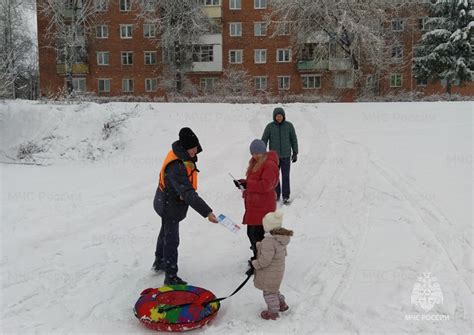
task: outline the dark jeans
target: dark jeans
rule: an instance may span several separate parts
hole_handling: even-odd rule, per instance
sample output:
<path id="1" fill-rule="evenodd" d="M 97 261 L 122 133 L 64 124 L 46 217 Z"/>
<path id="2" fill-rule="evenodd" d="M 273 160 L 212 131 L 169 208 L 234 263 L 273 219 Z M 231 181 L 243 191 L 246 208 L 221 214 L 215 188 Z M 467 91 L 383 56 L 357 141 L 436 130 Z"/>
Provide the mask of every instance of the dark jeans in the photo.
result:
<path id="1" fill-rule="evenodd" d="M 257 252 L 256 243 L 262 241 L 264 237 L 264 230 L 263 225 L 247 225 L 247 235 L 251 244 L 251 248 L 254 254 L 253 259 L 256 259 L 257 255 Z"/>
<path id="2" fill-rule="evenodd" d="M 178 271 L 178 267 L 177 263 L 178 259 L 179 233 L 179 221 L 169 219 L 165 218 L 162 218 L 162 225 L 158 236 L 155 254 L 155 258 L 163 269 L 165 269 L 165 272 L 170 275 L 176 275 Z"/>
<path id="3" fill-rule="evenodd" d="M 280 199 L 280 194 L 282 193 L 283 198 L 289 198 L 290 196 L 290 174 L 291 158 L 289 157 L 287 158 L 280 158 L 279 163 L 280 161 L 280 166 L 282 178 L 282 192 L 280 186 L 280 181 L 275 189 L 275 190 L 277 194 L 277 199 Z"/>

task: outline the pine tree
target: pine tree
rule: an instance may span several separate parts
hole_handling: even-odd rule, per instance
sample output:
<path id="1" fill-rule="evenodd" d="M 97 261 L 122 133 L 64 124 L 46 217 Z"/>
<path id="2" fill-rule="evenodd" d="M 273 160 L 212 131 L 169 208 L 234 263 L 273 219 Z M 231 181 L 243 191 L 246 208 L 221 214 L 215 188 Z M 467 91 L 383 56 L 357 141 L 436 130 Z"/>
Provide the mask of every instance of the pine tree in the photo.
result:
<path id="1" fill-rule="evenodd" d="M 426 20 L 429 30 L 422 37 L 414 53 L 413 66 L 414 77 L 418 79 L 429 80 L 435 80 L 440 79 L 446 81 L 447 94 L 451 94 L 451 88 L 453 83 L 459 82 L 460 84 L 474 80 L 474 9 L 472 0 L 439 0 L 430 7 L 430 17 Z"/>

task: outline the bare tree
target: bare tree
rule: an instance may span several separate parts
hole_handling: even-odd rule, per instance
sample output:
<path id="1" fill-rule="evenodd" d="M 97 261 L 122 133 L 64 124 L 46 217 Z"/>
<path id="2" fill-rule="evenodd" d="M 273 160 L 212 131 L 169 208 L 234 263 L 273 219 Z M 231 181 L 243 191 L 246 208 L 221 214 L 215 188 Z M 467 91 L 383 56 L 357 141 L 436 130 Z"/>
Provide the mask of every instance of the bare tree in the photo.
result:
<path id="1" fill-rule="evenodd" d="M 193 45 L 199 43 L 201 37 L 212 30 L 214 25 L 212 21 L 201 8 L 200 1 L 194 0 L 137 0 L 139 5 L 139 11 L 138 18 L 151 25 L 157 30 L 155 39 L 157 47 L 162 49 L 164 65 L 168 68 L 164 70 L 168 73 L 174 73 L 175 83 L 173 86 L 180 93 L 183 88 L 183 74 L 191 69 L 192 60 Z"/>
<path id="2" fill-rule="evenodd" d="M 0 3 L 0 97 L 17 98 L 17 86 L 20 75 L 25 69 L 29 54 L 33 49 L 33 45 L 32 40 L 28 33 L 24 28 L 26 24 L 23 13 L 23 4 L 21 0 L 1 0 Z"/>
<path id="3" fill-rule="evenodd" d="M 39 0 L 38 5 L 40 13 L 49 21 L 46 30 L 46 34 L 50 42 L 49 47 L 53 48 L 57 53 L 57 62 L 65 65 L 66 83 L 67 91 L 72 93 L 73 87 L 72 80 L 74 64 L 87 62 L 87 37 L 94 28 L 97 17 L 99 13 L 98 6 L 106 6 L 108 0 Z"/>

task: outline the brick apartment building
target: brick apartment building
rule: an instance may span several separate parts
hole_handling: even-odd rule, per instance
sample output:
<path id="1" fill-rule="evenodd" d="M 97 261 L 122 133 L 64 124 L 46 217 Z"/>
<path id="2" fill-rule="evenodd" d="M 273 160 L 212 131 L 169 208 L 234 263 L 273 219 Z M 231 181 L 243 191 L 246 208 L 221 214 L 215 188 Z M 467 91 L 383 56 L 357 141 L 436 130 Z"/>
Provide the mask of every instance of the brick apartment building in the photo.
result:
<path id="1" fill-rule="evenodd" d="M 187 76 L 201 91 L 213 91 L 226 69 L 241 69 L 246 71 L 251 80 L 255 94 L 266 92 L 273 95 L 284 94 L 303 94 L 336 96 L 345 101 L 354 99 L 357 91 L 374 84 L 374 78 L 369 69 L 362 79 L 355 83 L 350 62 L 336 46 L 328 41 L 328 59 L 316 62 L 312 59 L 312 41 L 298 50 L 291 49 L 288 25 L 282 22 L 267 28 L 263 17 L 271 11 L 266 0 L 200 0 L 207 15 L 218 22 L 218 32 L 202 36 L 200 44 L 194 47 L 193 64 Z M 90 91 L 100 95 L 116 96 L 121 95 L 134 95 L 155 97 L 164 95 L 159 84 L 163 74 L 162 53 L 156 45 L 156 31 L 153 26 L 137 19 L 137 12 L 131 0 L 98 0 L 100 12 L 95 29 L 87 38 L 87 56 L 72 67 L 73 87 L 79 91 Z M 387 23 L 397 41 L 388 56 L 393 59 L 394 69 L 380 78 L 380 94 L 396 94 L 403 91 L 420 91 L 427 94 L 442 93 L 446 91 L 441 82 L 431 83 L 418 81 L 413 78 L 411 71 L 411 56 L 413 47 L 423 32 L 423 17 L 413 17 L 408 14 L 403 18 L 398 17 Z M 65 87 L 66 77 L 65 67 L 57 50 L 48 46 L 50 42 L 46 34 L 48 20 L 38 12 L 38 33 L 41 94 L 46 95 Z M 474 83 L 463 86 L 454 86 L 451 92 L 465 95 L 474 95 Z"/>

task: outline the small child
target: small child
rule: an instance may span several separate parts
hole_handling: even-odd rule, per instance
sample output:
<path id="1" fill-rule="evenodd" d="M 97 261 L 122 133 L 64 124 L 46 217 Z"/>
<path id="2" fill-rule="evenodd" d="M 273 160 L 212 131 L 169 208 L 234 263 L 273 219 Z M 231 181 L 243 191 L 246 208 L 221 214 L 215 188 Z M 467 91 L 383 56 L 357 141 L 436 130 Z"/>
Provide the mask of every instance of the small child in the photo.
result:
<path id="1" fill-rule="evenodd" d="M 254 283 L 255 287 L 263 291 L 263 295 L 269 309 L 261 312 L 261 317 L 266 320 L 276 320 L 279 316 L 279 312 L 285 312 L 289 307 L 285 302 L 285 298 L 279 291 L 285 268 L 285 258 L 287 254 L 286 246 L 288 245 L 293 232 L 282 227 L 283 214 L 279 211 L 267 213 L 263 219 L 263 225 L 265 232 L 264 238 L 261 242 L 257 242 L 257 258 L 251 262 L 252 265 L 255 270 L 255 274 Z"/>

